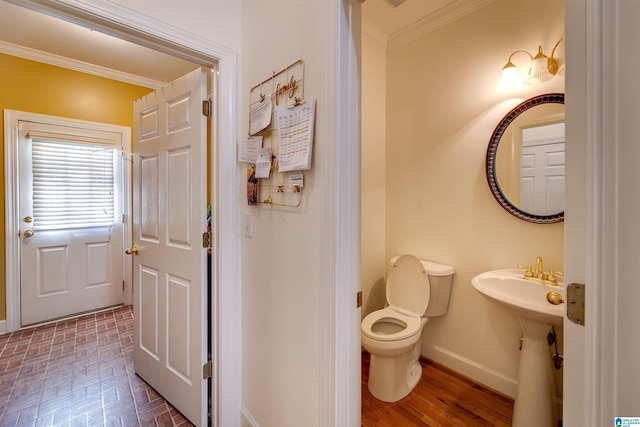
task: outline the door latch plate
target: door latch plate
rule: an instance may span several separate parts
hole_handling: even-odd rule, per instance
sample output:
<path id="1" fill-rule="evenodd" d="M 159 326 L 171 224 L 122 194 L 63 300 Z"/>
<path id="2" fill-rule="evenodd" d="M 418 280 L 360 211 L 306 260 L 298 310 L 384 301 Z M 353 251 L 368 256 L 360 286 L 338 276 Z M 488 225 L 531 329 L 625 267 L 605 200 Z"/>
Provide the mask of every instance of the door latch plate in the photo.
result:
<path id="1" fill-rule="evenodd" d="M 566 301 L 567 305 L 567 317 L 574 323 L 581 325 L 585 325 L 585 284 L 572 283 L 567 286 L 567 297 Z"/>

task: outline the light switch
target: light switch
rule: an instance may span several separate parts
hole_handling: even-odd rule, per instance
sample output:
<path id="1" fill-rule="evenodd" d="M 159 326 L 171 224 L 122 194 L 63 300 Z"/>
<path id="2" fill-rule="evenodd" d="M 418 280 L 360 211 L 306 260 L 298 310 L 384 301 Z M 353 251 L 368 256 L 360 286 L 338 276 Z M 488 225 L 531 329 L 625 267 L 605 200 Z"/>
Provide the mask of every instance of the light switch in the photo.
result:
<path id="1" fill-rule="evenodd" d="M 243 223 L 242 221 L 243 232 L 246 237 L 252 237 L 252 217 L 250 213 L 246 213 L 244 214 L 243 215 Z"/>

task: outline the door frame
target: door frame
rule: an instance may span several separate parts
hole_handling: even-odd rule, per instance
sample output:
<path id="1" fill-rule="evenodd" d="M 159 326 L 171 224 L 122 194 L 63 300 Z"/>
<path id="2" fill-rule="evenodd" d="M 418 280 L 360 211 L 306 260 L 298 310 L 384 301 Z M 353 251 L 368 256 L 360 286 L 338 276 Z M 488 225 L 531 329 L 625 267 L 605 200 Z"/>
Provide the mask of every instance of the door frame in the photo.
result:
<path id="1" fill-rule="evenodd" d="M 125 154 L 131 152 L 131 129 L 127 127 L 20 111 L 6 109 L 4 113 L 4 142 L 5 192 L 5 247 L 6 270 L 5 274 L 6 300 L 6 326 L 7 332 L 13 332 L 21 329 L 20 265 L 21 261 L 20 248 L 20 237 L 16 231 L 20 228 L 19 207 L 18 151 L 19 135 L 18 125 L 20 121 L 27 121 L 53 125 L 74 127 L 120 134 Z M 131 167 L 124 167 L 122 171 L 122 194 L 123 198 L 122 209 L 125 221 L 123 229 L 123 279 L 124 283 L 123 294 L 123 302 L 126 306 L 133 302 L 132 271 L 131 261 L 124 256 L 124 247 L 131 246 L 132 233 L 131 226 L 131 203 L 126 201 L 131 201 Z"/>
<path id="2" fill-rule="evenodd" d="M 233 49 L 154 19 L 112 2 L 105 1 L 65 0 L 7 0 L 14 4 L 93 28 L 115 37 L 127 40 L 192 62 L 213 69 L 214 99 L 214 123 L 209 160 L 212 170 L 210 199 L 212 204 L 212 225 L 213 233 L 211 293 L 211 323 L 212 357 L 214 364 L 214 373 L 212 377 L 212 400 L 213 426 L 240 426 L 241 388 L 241 296 L 240 256 L 237 189 L 238 185 L 235 144 L 230 142 L 237 140 L 238 88 L 238 54 Z"/>
<path id="3" fill-rule="evenodd" d="M 567 179 L 572 181 L 567 194 L 567 217 L 572 219 L 565 224 L 565 270 L 567 282 L 585 283 L 585 325 L 581 326 L 565 320 L 564 327 L 565 378 L 563 400 L 565 426 L 613 425 L 615 416 L 639 416 L 637 404 L 640 375 L 636 367 L 640 341 L 637 334 L 638 317 L 635 307 L 640 296 L 640 290 L 637 285 L 637 260 L 640 252 L 637 213 L 640 207 L 636 194 L 639 175 L 635 162 L 640 152 L 636 141 L 640 126 L 635 116 L 635 105 L 640 91 L 636 83 L 640 63 L 636 56 L 626 54 L 636 48 L 640 31 L 634 19 L 640 11 L 639 3 L 622 0 L 565 0 L 566 32 L 567 149 L 573 152 L 566 158 L 573 163 L 567 166 Z"/>

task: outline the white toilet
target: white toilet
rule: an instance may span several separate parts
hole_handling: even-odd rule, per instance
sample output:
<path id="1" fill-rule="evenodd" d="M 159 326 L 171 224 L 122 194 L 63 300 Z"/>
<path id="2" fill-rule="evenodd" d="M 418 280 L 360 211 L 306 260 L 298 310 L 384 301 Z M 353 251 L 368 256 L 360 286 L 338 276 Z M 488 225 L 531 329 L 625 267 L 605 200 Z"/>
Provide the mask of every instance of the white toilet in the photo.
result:
<path id="1" fill-rule="evenodd" d="M 419 362 L 422 329 L 430 317 L 441 316 L 447 312 L 454 268 L 450 266 L 420 260 L 410 254 L 391 258 L 389 274 L 386 283 L 386 307 L 369 314 L 361 321 L 361 344 L 370 354 L 370 363 L 368 381 L 368 389 L 375 398 L 386 402 L 396 402 L 409 394 L 420 380 L 422 368 Z"/>

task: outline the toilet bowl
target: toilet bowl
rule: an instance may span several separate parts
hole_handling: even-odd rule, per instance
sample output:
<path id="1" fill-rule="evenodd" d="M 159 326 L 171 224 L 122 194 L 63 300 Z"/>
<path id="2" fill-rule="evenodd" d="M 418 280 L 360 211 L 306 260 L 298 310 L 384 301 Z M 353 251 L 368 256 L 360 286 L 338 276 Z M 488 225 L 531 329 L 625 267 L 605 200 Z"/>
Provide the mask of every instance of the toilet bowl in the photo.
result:
<path id="1" fill-rule="evenodd" d="M 409 254 L 392 258 L 386 284 L 386 307 L 368 314 L 361 322 L 361 344 L 370 354 L 368 389 L 375 398 L 387 402 L 395 402 L 405 397 L 413 390 L 420 380 L 422 368 L 419 362 L 422 330 L 429 318 L 444 315 L 448 308 L 453 272 L 453 267 L 421 260 Z"/>

